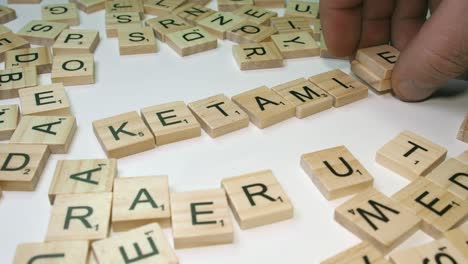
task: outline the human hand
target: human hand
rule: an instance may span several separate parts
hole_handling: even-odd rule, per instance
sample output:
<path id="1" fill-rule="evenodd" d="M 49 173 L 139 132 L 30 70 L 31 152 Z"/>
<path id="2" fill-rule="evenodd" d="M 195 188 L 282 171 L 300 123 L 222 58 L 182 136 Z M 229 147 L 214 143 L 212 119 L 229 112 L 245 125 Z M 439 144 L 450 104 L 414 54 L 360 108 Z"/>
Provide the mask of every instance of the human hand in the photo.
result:
<path id="1" fill-rule="evenodd" d="M 394 93 L 403 101 L 420 101 L 427 98 L 448 81 L 464 73 L 468 68 L 468 0 L 463 0 L 320 0 L 320 13 L 323 32 L 329 51 L 338 57 L 353 55 L 357 49 L 391 43 L 395 47 L 401 52 L 392 74 L 392 85 Z M 431 17 L 426 21 L 427 9 L 431 10 Z"/>

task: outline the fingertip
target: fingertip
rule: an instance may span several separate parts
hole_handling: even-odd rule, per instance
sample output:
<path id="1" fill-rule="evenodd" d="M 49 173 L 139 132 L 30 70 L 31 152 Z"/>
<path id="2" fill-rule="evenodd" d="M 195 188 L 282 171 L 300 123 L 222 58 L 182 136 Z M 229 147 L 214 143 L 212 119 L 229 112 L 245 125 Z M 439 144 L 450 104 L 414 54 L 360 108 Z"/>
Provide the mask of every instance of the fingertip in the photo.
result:
<path id="1" fill-rule="evenodd" d="M 420 102 L 425 100 L 429 98 L 438 88 L 429 84 L 425 84 L 414 80 L 401 80 L 397 77 L 392 79 L 392 83 L 393 91 L 396 97 L 405 102 Z"/>

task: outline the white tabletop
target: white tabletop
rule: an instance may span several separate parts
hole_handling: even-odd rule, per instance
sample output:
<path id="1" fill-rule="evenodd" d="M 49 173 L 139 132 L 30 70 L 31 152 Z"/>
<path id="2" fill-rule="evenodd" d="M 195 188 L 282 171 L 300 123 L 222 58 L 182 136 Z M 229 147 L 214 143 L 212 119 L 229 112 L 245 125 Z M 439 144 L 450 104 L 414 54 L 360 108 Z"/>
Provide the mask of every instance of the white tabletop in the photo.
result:
<path id="1" fill-rule="evenodd" d="M 380 147 L 403 130 L 411 130 L 447 148 L 449 156 L 455 156 L 467 149 L 468 145 L 456 139 L 456 134 L 468 107 L 468 82 L 456 81 L 435 98 L 418 104 L 402 103 L 388 94 L 380 95 L 370 92 L 368 98 L 340 108 L 334 108 L 301 120 L 294 118 L 262 130 L 251 124 L 248 128 L 214 139 L 203 133 L 201 137 L 164 146 L 118 160 L 119 177 L 154 175 L 169 175 L 171 191 L 199 190 L 219 187 L 223 178 L 271 168 L 295 206 L 295 215 L 292 220 L 244 231 L 235 223 L 235 242 L 227 245 L 177 250 L 181 263 L 200 264 L 316 263 L 358 243 L 359 239 L 333 220 L 334 208 L 350 197 L 331 201 L 326 200 L 299 166 L 300 154 L 344 144 L 356 156 L 375 178 L 375 187 L 389 196 L 407 184 L 407 180 L 374 162 L 376 152 Z M 82 24 L 78 28 L 99 29 L 101 41 L 95 54 L 97 81 L 94 85 L 66 87 L 79 128 L 67 155 L 52 155 L 34 192 L 4 192 L 0 204 L 0 263 L 11 263 L 18 243 L 44 241 L 49 219 L 50 207 L 47 194 L 57 160 L 64 159 L 105 158 L 104 154 L 92 130 L 91 121 L 150 106 L 177 100 L 189 102 L 220 93 L 230 96 L 263 85 L 272 86 L 303 77 L 307 77 L 336 68 L 349 72 L 349 63 L 345 61 L 315 58 L 287 60 L 284 68 L 241 72 L 233 59 L 231 50 L 233 43 L 220 40 L 217 49 L 182 58 L 166 45 L 158 42 L 160 50 L 157 54 L 126 56 L 119 56 L 117 39 L 106 39 L 104 26 L 104 10 L 90 15 L 80 12 Z M 40 5 L 12 5 L 19 17 L 6 25 L 16 32 L 31 19 L 40 19 Z M 417 245 L 430 240 L 428 236 L 419 231 L 400 247 Z M 50 84 L 50 74 L 41 75 L 41 84 Z M 20 103 L 18 99 L 2 100 L 0 104 Z M 59 3 L 65 1 L 43 1 L 43 3 Z M 170 229 L 166 229 L 167 236 L 172 240 Z M 216 3 L 212 2 L 208 6 L 216 9 Z"/>

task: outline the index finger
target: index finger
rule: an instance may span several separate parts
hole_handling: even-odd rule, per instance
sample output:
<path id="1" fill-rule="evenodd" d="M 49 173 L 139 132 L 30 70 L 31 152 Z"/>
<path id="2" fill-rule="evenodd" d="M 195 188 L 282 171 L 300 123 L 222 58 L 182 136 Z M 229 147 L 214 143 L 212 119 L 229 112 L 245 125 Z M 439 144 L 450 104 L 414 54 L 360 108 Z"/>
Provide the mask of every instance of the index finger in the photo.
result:
<path id="1" fill-rule="evenodd" d="M 338 57 L 343 57 L 351 55 L 358 47 L 361 39 L 362 23 L 362 8 L 364 0 L 320 0 L 320 15 L 323 33 L 328 48 L 332 54 Z"/>

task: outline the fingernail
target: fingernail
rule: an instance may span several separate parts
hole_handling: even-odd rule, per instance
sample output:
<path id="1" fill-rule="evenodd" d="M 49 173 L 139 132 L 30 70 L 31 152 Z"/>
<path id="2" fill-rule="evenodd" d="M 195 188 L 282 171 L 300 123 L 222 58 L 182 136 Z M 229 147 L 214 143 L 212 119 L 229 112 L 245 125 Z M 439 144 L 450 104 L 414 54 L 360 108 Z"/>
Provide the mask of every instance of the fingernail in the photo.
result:
<path id="1" fill-rule="evenodd" d="M 423 84 L 419 82 L 412 80 L 403 80 L 405 81 L 400 81 L 393 85 L 393 90 L 397 97 L 403 101 L 410 102 L 417 102 L 422 101 L 430 97 L 437 89 L 437 88 L 432 85 L 427 84 Z"/>

